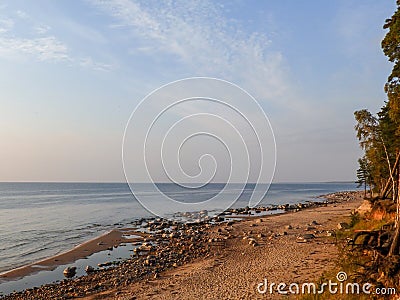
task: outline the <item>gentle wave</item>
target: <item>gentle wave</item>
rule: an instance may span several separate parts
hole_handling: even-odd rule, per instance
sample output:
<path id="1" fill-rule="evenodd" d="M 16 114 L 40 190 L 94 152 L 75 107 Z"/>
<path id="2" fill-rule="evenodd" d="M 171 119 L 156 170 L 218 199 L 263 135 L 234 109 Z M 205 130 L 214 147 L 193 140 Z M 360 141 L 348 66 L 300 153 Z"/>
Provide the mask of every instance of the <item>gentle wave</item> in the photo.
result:
<path id="1" fill-rule="evenodd" d="M 126 183 L 0 183 L 0 249 L 2 256 L 0 263 L 0 272 L 10 270 L 68 250 L 113 228 L 117 224 L 124 226 L 137 219 L 152 216 L 135 200 Z M 296 183 L 294 184 L 272 184 L 266 197 L 261 204 L 279 204 L 311 201 L 320 194 L 325 194 L 343 190 L 356 190 L 356 185 L 352 183 Z M 212 184 L 202 189 L 183 189 L 171 184 L 159 184 L 160 190 L 181 201 L 201 201 L 218 193 L 226 185 L 222 184 Z M 175 213 L 153 192 L 149 188 L 149 184 L 135 185 L 135 191 L 140 195 L 156 201 L 165 212 L 165 216 L 171 216 Z M 235 206 L 245 206 L 254 186 L 247 184 Z M 240 185 L 226 186 L 225 197 L 230 197 L 240 191 Z M 214 210 L 211 206 L 209 212 Z"/>

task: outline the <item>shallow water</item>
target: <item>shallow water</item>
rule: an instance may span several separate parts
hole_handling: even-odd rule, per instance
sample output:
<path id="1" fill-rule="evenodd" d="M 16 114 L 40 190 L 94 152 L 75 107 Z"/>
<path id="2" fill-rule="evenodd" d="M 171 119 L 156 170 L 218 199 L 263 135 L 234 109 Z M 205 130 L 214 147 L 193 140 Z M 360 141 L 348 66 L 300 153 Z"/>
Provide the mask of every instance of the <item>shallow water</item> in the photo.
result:
<path id="1" fill-rule="evenodd" d="M 107 250 L 92 254 L 86 258 L 80 259 L 71 264 L 59 265 L 53 270 L 45 270 L 39 271 L 43 266 L 37 265 L 38 272 L 24 277 L 21 279 L 10 281 L 0 281 L 0 295 L 6 295 L 14 291 L 20 291 L 31 288 L 54 282 L 58 282 L 65 279 L 63 272 L 65 268 L 72 265 L 76 267 L 76 277 L 86 275 L 85 268 L 89 265 L 96 268 L 100 264 L 107 262 L 121 261 L 130 257 L 135 246 L 130 243 L 128 243 L 115 248 L 111 251 Z"/>
<path id="2" fill-rule="evenodd" d="M 138 202 L 133 196 L 126 183 L 0 183 L 0 272 L 10 270 L 68 250 L 81 243 L 116 227 L 123 227 L 140 218 L 152 216 Z M 315 200 L 316 196 L 343 190 L 355 190 L 357 186 L 353 183 L 293 183 L 289 184 L 272 184 L 267 196 L 262 200 L 261 205 L 295 203 Z M 182 189 L 173 184 L 159 184 L 160 189 L 171 197 L 180 201 L 203 201 L 211 197 L 223 188 L 224 184 L 210 184 L 201 189 Z M 158 201 L 166 217 L 171 217 L 174 212 L 162 201 L 156 195 L 151 193 L 147 185 L 139 185 L 138 192 L 154 201 Z M 245 190 L 234 206 L 239 207 L 246 206 L 254 186 L 247 184 Z M 226 190 L 225 197 L 229 197 L 237 192 L 237 186 L 231 185 Z M 215 208 L 209 207 L 210 212 Z"/>

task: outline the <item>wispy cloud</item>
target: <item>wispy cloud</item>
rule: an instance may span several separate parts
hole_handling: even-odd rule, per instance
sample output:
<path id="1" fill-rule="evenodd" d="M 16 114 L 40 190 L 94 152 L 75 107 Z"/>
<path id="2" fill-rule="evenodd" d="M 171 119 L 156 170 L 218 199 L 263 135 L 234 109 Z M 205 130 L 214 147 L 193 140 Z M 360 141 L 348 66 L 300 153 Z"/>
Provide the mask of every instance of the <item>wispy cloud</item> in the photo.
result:
<path id="1" fill-rule="evenodd" d="M 86 58 L 81 59 L 79 64 L 84 67 L 99 71 L 109 71 L 113 69 L 113 65 L 104 63 L 96 62 L 90 57 L 86 57 Z"/>
<path id="2" fill-rule="evenodd" d="M 68 49 L 66 45 L 53 36 L 31 36 L 27 33 L 26 36 L 19 36 L 15 34 L 14 29 L 15 25 L 20 21 L 25 25 L 27 24 L 34 27 L 34 33 L 45 34 L 50 27 L 45 25 L 37 25 L 27 13 L 20 10 L 13 12 L 14 18 L 8 17 L 0 19 L 0 55 L 5 56 L 31 55 L 41 61 L 51 60 L 54 61 L 70 60 L 68 53 Z"/>
<path id="3" fill-rule="evenodd" d="M 38 25 L 34 27 L 35 32 L 40 35 L 47 34 L 51 29 L 51 27 L 47 25 L 45 25 L 41 24 L 43 25 Z"/>
<path id="4" fill-rule="evenodd" d="M 29 16 L 26 12 L 21 10 L 17 10 L 16 13 L 17 16 L 22 19 L 28 19 L 29 17 Z"/>
<path id="5" fill-rule="evenodd" d="M 8 18 L 3 18 L 5 19 L 0 19 L 0 34 L 8 32 L 14 25 L 14 21 L 12 19 Z"/>
<path id="6" fill-rule="evenodd" d="M 49 37 L 25 39 L 23 38 L 15 38 L 0 37 L 0 54 L 11 55 L 15 55 L 16 53 L 23 54 L 29 54 L 34 56 L 42 61 L 49 60 L 57 61 L 64 60 L 70 60 L 68 54 L 68 50 L 66 45 L 59 41 L 53 36 L 49 36 Z"/>
<path id="7" fill-rule="evenodd" d="M 211 1 L 147 2 L 149 1 L 140 2 L 124 0 L 105 0 L 100 2 L 92 1 L 93 5 L 114 18 L 115 22 L 109 25 L 114 28 L 129 30 L 134 36 L 136 51 L 153 56 L 157 54 L 168 54 L 173 56 L 178 62 L 190 67 L 194 75 L 220 76 L 234 81 L 257 93 L 256 97 L 267 98 L 273 98 L 283 94 L 286 88 L 284 59 L 281 53 L 271 50 L 270 46 L 272 42 L 268 36 L 259 32 L 247 32 L 240 23 L 227 19 L 224 15 L 223 8 Z"/>
<path id="8" fill-rule="evenodd" d="M 69 46 L 53 32 L 52 27 L 42 22 L 37 21 L 34 17 L 23 11 L 18 10 L 10 12 L 8 17 L 0 18 L 0 55 L 4 58 L 23 59 L 26 57 L 33 58 L 39 61 L 66 62 L 72 65 L 77 65 L 86 68 L 98 71 L 108 71 L 112 69 L 112 65 L 96 61 L 91 55 L 75 55 Z M 82 32 L 87 37 L 97 37 L 93 29 L 89 34 L 82 25 L 80 28 L 76 23 L 70 23 L 74 25 L 72 32 Z M 67 28 L 71 30 L 71 26 L 66 26 Z M 20 30 L 15 30 L 18 26 Z"/>

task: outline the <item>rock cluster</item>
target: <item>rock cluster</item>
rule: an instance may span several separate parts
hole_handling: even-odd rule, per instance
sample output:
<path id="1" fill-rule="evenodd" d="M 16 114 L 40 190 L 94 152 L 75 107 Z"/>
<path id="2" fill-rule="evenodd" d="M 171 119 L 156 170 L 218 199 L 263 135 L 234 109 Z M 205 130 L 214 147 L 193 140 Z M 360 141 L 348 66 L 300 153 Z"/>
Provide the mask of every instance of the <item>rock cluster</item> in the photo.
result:
<path id="1" fill-rule="evenodd" d="M 3 298 L 8 299 L 56 299 L 69 299 L 75 297 L 80 297 L 112 288 L 125 286 L 131 283 L 147 277 L 157 278 L 161 272 L 167 269 L 179 266 L 201 256 L 206 256 L 209 250 L 208 236 L 205 230 L 208 224 L 187 224 L 164 220 L 154 220 L 147 223 L 146 227 L 154 230 L 149 236 L 149 241 L 143 243 L 137 247 L 130 259 L 119 263 L 111 262 L 101 264 L 101 268 L 97 270 L 90 266 L 85 267 L 88 275 L 73 279 L 67 279 L 55 284 L 48 284 L 38 288 L 29 289 L 23 292 L 17 293 L 13 293 Z M 68 278 L 74 277 L 76 273 L 76 267 L 69 267 L 64 270 L 64 275 Z"/>
<path id="2" fill-rule="evenodd" d="M 329 195 L 328 200 L 295 204 L 287 204 L 264 207 L 248 208 L 233 208 L 227 210 L 217 217 L 209 217 L 207 211 L 181 215 L 187 218 L 186 223 L 158 218 L 141 219 L 130 222 L 134 225 L 140 226 L 142 231 L 148 233 L 142 242 L 135 242 L 131 258 L 121 262 L 107 262 L 95 268 L 91 266 L 86 267 L 86 275 L 75 279 L 76 267 L 68 267 L 63 271 L 67 278 L 57 283 L 44 285 L 39 288 L 30 289 L 2 297 L 6 299 L 67 299 L 86 296 L 115 288 L 122 288 L 134 282 L 147 278 L 158 278 L 164 270 L 177 267 L 198 258 L 209 256 L 213 247 L 222 247 L 227 239 L 239 237 L 232 234 L 233 215 L 257 215 L 264 211 L 278 210 L 293 211 L 339 202 L 340 197 L 352 197 L 344 193 L 340 196 Z M 243 238 L 249 246 L 256 247 L 271 240 L 288 234 L 287 230 L 293 230 L 292 225 L 285 225 L 285 230 L 280 233 L 266 232 L 246 232 Z M 315 221 L 308 224 L 309 232 L 299 236 L 298 242 L 306 242 L 315 238 L 314 232 L 310 232 L 319 224 Z M 255 228 L 262 225 L 261 217 L 253 223 Z M 224 226 L 216 226 L 222 222 Z M 195 220 L 189 223 L 188 219 Z"/>

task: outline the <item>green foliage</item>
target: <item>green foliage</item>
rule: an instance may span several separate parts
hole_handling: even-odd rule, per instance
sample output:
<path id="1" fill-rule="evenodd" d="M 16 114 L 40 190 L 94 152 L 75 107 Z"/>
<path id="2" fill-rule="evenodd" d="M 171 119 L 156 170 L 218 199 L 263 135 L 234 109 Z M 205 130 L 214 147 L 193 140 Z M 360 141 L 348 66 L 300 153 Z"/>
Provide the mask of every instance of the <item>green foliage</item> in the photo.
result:
<path id="1" fill-rule="evenodd" d="M 385 86 L 385 90 L 388 100 L 381 109 L 376 116 L 367 110 L 363 109 L 355 112 L 354 115 L 357 122 L 355 128 L 360 145 L 365 152 L 364 157 L 359 160 L 360 167 L 357 171 L 358 183 L 366 188 L 367 184 L 371 185 L 376 192 L 381 192 L 384 188 L 388 180 L 395 180 L 390 174 L 393 165 L 400 150 L 400 0 L 397 0 L 397 9 L 391 18 L 386 20 L 383 28 L 388 30 L 381 44 L 383 52 L 393 64 L 393 68 L 391 73 Z"/>
<path id="2" fill-rule="evenodd" d="M 393 68 L 391 73 L 385 86 L 385 91 L 388 97 L 389 114 L 391 119 L 397 124 L 397 134 L 400 134 L 400 1 L 397 1 L 397 9 L 391 18 L 386 20 L 383 28 L 389 30 L 382 41 L 381 45 L 384 53 L 388 58 L 389 61 L 393 63 Z"/>
<path id="3" fill-rule="evenodd" d="M 372 181 L 371 170 L 370 165 L 368 159 L 364 156 L 364 157 L 359 159 L 358 161 L 359 165 L 359 169 L 357 171 L 357 176 L 358 180 L 355 182 L 358 183 L 358 187 L 363 186 L 364 186 L 365 195 L 366 195 L 366 191 L 367 185 L 371 186 L 372 185 Z"/>
<path id="4" fill-rule="evenodd" d="M 355 226 L 359 223 L 361 219 L 360 220 L 360 215 L 357 213 L 351 215 L 351 220 L 350 224 L 349 224 L 351 228 L 355 228 L 353 227 Z"/>
<path id="5" fill-rule="evenodd" d="M 363 158 L 359 159 L 359 164 L 360 168 L 357 171 L 358 184 L 366 186 L 369 185 L 379 191 L 384 187 L 386 181 L 389 176 L 389 166 L 386 154 L 388 154 L 389 161 L 391 167 L 394 163 L 396 154 L 396 147 L 397 139 L 393 138 L 393 133 L 396 129 L 395 125 L 388 116 L 388 107 L 385 105 L 377 116 L 372 115 L 369 111 L 365 109 L 355 112 L 354 115 L 357 122 L 355 128 L 358 138 L 360 142 L 360 146 L 364 149 L 365 153 Z"/>
<path id="6" fill-rule="evenodd" d="M 377 127 L 378 122 L 377 118 L 372 115 L 368 110 L 364 109 L 359 111 L 354 112 L 355 120 L 356 118 L 357 123 L 355 127 L 357 134 L 357 138 L 359 139 L 361 147 L 366 150 L 373 146 L 374 142 L 377 138 L 378 132 L 378 125 Z"/>
<path id="7" fill-rule="evenodd" d="M 400 140 L 397 135 L 396 137 L 397 125 L 390 116 L 390 109 L 386 101 L 385 104 L 378 113 L 378 117 L 379 131 L 382 139 L 387 146 L 387 150 L 389 154 L 391 159 L 395 159 L 395 154 L 400 147 Z M 400 31 L 399 34 L 400 36 Z"/>

